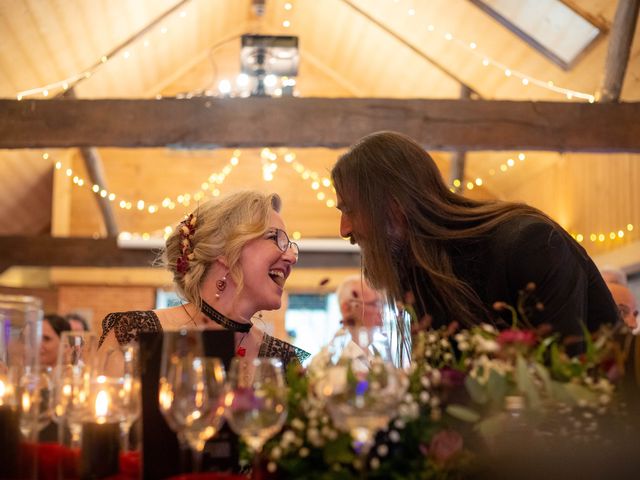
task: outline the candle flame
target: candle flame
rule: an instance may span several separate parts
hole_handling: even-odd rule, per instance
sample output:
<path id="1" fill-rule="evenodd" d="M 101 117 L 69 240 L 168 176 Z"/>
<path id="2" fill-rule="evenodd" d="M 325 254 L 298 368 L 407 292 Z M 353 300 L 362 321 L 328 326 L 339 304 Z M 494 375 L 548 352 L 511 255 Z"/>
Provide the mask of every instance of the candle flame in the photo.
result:
<path id="1" fill-rule="evenodd" d="M 95 414 L 98 419 L 102 418 L 104 421 L 104 417 L 107 415 L 109 407 L 109 395 L 106 391 L 102 390 L 97 393 L 95 404 Z"/>
<path id="2" fill-rule="evenodd" d="M 31 400 L 30 396 L 28 392 L 23 392 L 22 397 L 22 408 L 23 412 L 29 412 L 31 408 Z"/>

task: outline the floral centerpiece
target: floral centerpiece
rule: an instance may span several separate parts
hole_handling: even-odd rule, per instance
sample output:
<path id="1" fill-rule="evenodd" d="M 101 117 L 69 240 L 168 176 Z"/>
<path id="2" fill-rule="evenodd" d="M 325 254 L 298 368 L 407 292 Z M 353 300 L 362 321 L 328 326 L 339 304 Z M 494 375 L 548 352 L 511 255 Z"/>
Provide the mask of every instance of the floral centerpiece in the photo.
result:
<path id="1" fill-rule="evenodd" d="M 525 304 L 534 288 L 531 284 L 522 294 L 516 308 L 497 302 L 495 309 L 513 313 L 511 328 L 500 331 L 487 323 L 464 329 L 452 327 L 433 330 L 419 328 L 413 334 L 412 363 L 406 374 L 405 391 L 397 399 L 391 420 L 375 434 L 375 441 L 363 451 L 332 412 L 321 390 L 327 389 L 322 380 L 327 374 L 326 363 L 320 362 L 305 372 L 300 368 L 289 369 L 289 416 L 283 431 L 266 445 L 264 453 L 267 469 L 278 478 L 335 479 L 368 478 L 388 479 L 465 478 L 471 475 L 486 473 L 491 458 L 520 453 L 516 448 L 525 441 L 529 450 L 535 444 L 543 449 L 550 439 L 571 438 L 571 444 L 597 442 L 602 434 L 602 419 L 616 407 L 613 401 L 614 385 L 610 378 L 618 366 L 612 341 L 613 331 L 604 329 L 595 336 L 584 330 L 585 352 L 576 357 L 569 356 L 558 335 L 542 333 L 529 326 Z M 357 388 L 363 382 L 351 369 L 347 376 Z"/>

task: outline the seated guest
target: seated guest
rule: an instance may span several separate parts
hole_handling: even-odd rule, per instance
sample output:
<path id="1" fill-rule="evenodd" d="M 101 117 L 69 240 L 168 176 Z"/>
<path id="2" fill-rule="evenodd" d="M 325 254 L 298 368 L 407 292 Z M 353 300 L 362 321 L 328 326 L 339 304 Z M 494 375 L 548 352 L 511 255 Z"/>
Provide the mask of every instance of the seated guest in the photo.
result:
<path id="1" fill-rule="evenodd" d="M 638 324 L 638 308 L 636 299 L 630 289 L 624 285 L 616 283 L 606 283 L 618 307 L 621 319 L 622 319 L 627 327 L 637 334 Z"/>
<path id="2" fill-rule="evenodd" d="M 348 327 L 354 326 L 359 327 L 373 327 L 382 325 L 382 311 L 383 301 L 382 294 L 370 287 L 367 281 L 361 275 L 353 275 L 344 279 L 337 289 L 337 297 L 342 317 L 342 325 Z"/>
<path id="3" fill-rule="evenodd" d="M 89 331 L 89 328 L 86 319 L 80 315 L 76 313 L 68 313 L 65 317 L 69 323 L 72 331 L 77 332 Z"/>
<path id="4" fill-rule="evenodd" d="M 176 290 L 188 303 L 165 309 L 111 313 L 102 321 L 101 349 L 109 349 L 137 339 L 139 332 L 153 332 L 205 326 L 212 329 L 227 329 L 235 332 L 237 355 L 249 357 L 278 357 L 286 364 L 292 361 L 304 361 L 310 354 L 265 333 L 252 323 L 252 317 L 261 310 L 276 310 L 280 308 L 284 285 L 298 257 L 298 246 L 289 240 L 280 212 L 281 200 L 276 194 L 268 195 L 252 191 L 245 191 L 203 203 L 179 225 L 167 240 L 162 258 L 165 265 L 172 274 Z M 110 368 L 118 369 L 118 365 L 113 364 Z"/>
<path id="5" fill-rule="evenodd" d="M 43 316 L 42 329 L 42 334 L 40 350 L 40 364 L 44 367 L 54 367 L 56 366 L 60 342 L 62 332 L 71 330 L 69 323 L 64 317 L 56 314 L 47 314 Z"/>
<path id="6" fill-rule="evenodd" d="M 607 284 L 611 284 L 611 283 L 623 285 L 627 285 L 627 274 L 621 269 L 610 265 L 606 265 L 600 269 L 600 273 Z"/>
<path id="7" fill-rule="evenodd" d="M 341 213 L 340 234 L 361 246 L 365 275 L 373 287 L 385 291 L 391 304 L 405 301 L 408 294 L 420 318 L 429 315 L 433 327 L 439 327 L 455 321 L 467 326 L 485 321 L 494 322 L 497 314 L 493 309 L 494 302 L 505 302 L 516 307 L 521 292 L 531 290 L 528 285 L 535 284 L 535 295 L 545 310 L 531 312 L 530 319 L 534 325 L 547 323 L 566 337 L 578 336 L 575 351 L 583 350 L 581 321 L 594 331 L 601 322 L 616 322 L 617 312 L 612 297 L 595 265 L 583 249 L 564 229 L 542 212 L 525 204 L 474 200 L 452 192 L 444 182 L 434 161 L 421 145 L 404 135 L 392 132 L 378 132 L 363 138 L 338 160 L 331 172 L 337 195 L 337 207 Z"/>

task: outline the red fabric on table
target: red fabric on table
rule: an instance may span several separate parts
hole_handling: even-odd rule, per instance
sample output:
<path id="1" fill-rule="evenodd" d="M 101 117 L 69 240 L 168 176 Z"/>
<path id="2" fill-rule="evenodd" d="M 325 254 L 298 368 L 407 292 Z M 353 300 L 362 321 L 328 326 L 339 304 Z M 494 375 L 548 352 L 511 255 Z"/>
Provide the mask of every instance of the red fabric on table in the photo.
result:
<path id="1" fill-rule="evenodd" d="M 182 474 L 175 476 L 171 477 L 166 480 L 248 480 L 250 477 L 243 475 L 227 473 L 213 472 L 195 473 Z"/>
<path id="2" fill-rule="evenodd" d="M 37 455 L 38 469 L 38 480 L 57 480 L 60 468 L 64 479 L 69 480 L 79 479 L 80 450 L 68 448 L 56 443 L 40 443 L 38 444 L 22 444 L 23 454 L 27 458 L 33 458 L 33 455 Z M 133 452 L 120 453 L 120 474 L 108 478 L 114 480 L 136 480 L 140 478 L 140 452 Z"/>

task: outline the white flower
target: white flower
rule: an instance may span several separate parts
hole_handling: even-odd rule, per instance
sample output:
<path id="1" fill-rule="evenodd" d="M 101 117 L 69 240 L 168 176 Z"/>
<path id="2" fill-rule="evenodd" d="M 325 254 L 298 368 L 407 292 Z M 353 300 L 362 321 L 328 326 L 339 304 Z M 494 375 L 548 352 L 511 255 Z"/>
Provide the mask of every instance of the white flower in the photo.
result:
<path id="1" fill-rule="evenodd" d="M 277 464 L 274 462 L 269 462 L 267 465 L 267 470 L 271 473 L 272 473 L 276 472 L 277 468 Z"/>
<path id="2" fill-rule="evenodd" d="M 310 454 L 310 450 L 306 447 L 302 447 L 299 451 L 299 455 L 301 458 L 305 458 L 306 457 Z"/>
<path id="3" fill-rule="evenodd" d="M 458 343 L 458 349 L 461 351 L 468 351 L 470 346 L 469 343 L 465 341 L 462 341 Z"/>
<path id="4" fill-rule="evenodd" d="M 301 430 L 305 428 L 304 422 L 297 418 L 295 418 L 291 421 L 291 425 L 294 429 L 298 430 Z"/>
<path id="5" fill-rule="evenodd" d="M 399 432 L 396 430 L 391 430 L 389 433 L 389 438 L 392 442 L 396 443 L 400 441 L 401 438 Z"/>
<path id="6" fill-rule="evenodd" d="M 429 401 L 430 397 L 430 396 L 429 392 L 425 391 L 422 391 L 420 394 L 419 398 L 421 403 L 425 404 Z"/>
<path id="7" fill-rule="evenodd" d="M 423 376 L 420 380 L 421 385 L 425 388 L 429 388 L 431 385 L 431 383 L 428 377 L 427 376 Z"/>
<path id="8" fill-rule="evenodd" d="M 394 426 L 399 429 L 404 429 L 405 427 L 405 422 L 401 419 L 399 418 L 394 421 Z"/>
<path id="9" fill-rule="evenodd" d="M 411 394 L 410 393 L 406 393 L 404 396 L 404 402 L 409 403 L 411 403 L 413 400 L 413 398 Z"/>
<path id="10" fill-rule="evenodd" d="M 611 399 L 610 395 L 606 394 L 602 394 L 599 398 L 599 400 L 600 404 L 605 405 L 610 404 L 608 403 L 612 400 Z"/>
<path id="11" fill-rule="evenodd" d="M 441 374 L 439 370 L 435 369 L 434 369 L 432 373 L 432 383 L 435 385 L 439 385 L 439 384 L 441 380 Z"/>
<path id="12" fill-rule="evenodd" d="M 474 335 L 474 342 L 478 351 L 481 352 L 486 352 L 488 353 L 497 352 L 500 348 L 499 344 L 493 340 L 487 339 L 480 335 Z"/>
<path id="13" fill-rule="evenodd" d="M 482 329 L 487 332 L 496 334 L 497 332 L 496 328 L 493 326 L 489 324 L 483 323 L 481 326 Z"/>
<path id="14" fill-rule="evenodd" d="M 370 462 L 370 466 L 372 470 L 375 470 L 379 468 L 380 466 L 380 461 L 377 457 L 373 457 Z"/>
<path id="15" fill-rule="evenodd" d="M 273 460 L 277 460 L 281 457 L 282 453 L 282 449 L 280 447 L 276 446 L 271 451 L 271 457 Z"/>
<path id="16" fill-rule="evenodd" d="M 282 442 L 288 444 L 295 442 L 296 436 L 291 430 L 286 430 L 282 437 Z"/>
<path id="17" fill-rule="evenodd" d="M 382 444 L 380 445 L 379 445 L 376 451 L 377 451 L 377 453 L 380 457 L 384 457 L 388 454 L 389 450 L 387 445 L 383 444 Z"/>

